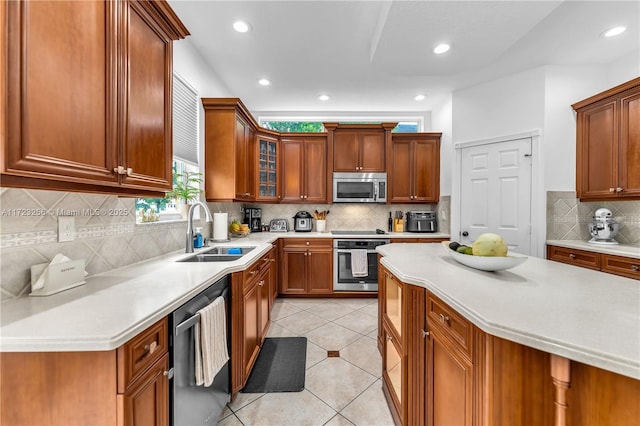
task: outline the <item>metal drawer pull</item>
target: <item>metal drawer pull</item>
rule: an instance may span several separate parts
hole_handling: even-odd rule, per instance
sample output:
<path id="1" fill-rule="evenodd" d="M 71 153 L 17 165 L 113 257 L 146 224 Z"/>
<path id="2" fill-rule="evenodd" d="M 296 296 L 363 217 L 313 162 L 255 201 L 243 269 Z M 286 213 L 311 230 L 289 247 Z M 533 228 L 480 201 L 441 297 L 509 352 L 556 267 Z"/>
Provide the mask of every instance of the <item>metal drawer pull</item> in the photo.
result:
<path id="1" fill-rule="evenodd" d="M 576 257 L 576 255 L 572 253 L 570 255 L 569 253 L 569 257 L 572 259 L 575 259 Z"/>
<path id="2" fill-rule="evenodd" d="M 171 369 L 167 371 L 163 371 L 163 375 L 168 377 L 168 379 L 172 379 L 174 376 L 174 370 L 172 367 Z"/>
<path id="3" fill-rule="evenodd" d="M 609 188 L 609 192 L 613 193 L 614 191 L 615 193 L 615 188 Z"/>
<path id="4" fill-rule="evenodd" d="M 440 320 L 442 323 L 449 322 L 450 318 L 449 316 L 445 316 L 444 314 L 439 314 Z"/>
<path id="5" fill-rule="evenodd" d="M 391 341 L 390 342 L 392 341 L 392 336 L 387 336 L 387 341 Z"/>
<path id="6" fill-rule="evenodd" d="M 148 344 L 144 346 L 145 353 L 146 352 L 148 352 L 149 355 L 153 353 L 157 348 L 158 344 L 157 341 L 154 341 L 150 344 Z"/>
<path id="7" fill-rule="evenodd" d="M 640 267 L 637 265 L 632 265 L 631 268 L 633 271 L 639 271 L 640 269 Z"/>
<path id="8" fill-rule="evenodd" d="M 616 189 L 616 193 L 617 191 L 618 193 L 623 191 L 623 188 L 619 187 L 617 187 Z"/>
<path id="9" fill-rule="evenodd" d="M 260 287 L 264 286 L 265 282 L 266 281 L 262 280 L 259 282 L 259 286 L 262 286 Z"/>
<path id="10" fill-rule="evenodd" d="M 422 337 L 425 338 L 429 336 L 430 336 L 430 332 L 429 331 L 421 330 Z"/>

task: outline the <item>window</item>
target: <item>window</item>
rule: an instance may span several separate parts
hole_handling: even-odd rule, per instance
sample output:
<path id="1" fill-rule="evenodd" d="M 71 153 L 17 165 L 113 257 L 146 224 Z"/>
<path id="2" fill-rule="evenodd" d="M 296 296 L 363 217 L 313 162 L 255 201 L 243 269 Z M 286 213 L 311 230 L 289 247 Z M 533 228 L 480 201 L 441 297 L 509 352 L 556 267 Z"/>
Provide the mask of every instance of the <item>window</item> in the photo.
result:
<path id="1" fill-rule="evenodd" d="M 176 176 L 181 177 L 190 176 L 189 185 L 200 189 L 198 148 L 199 140 L 199 129 L 198 116 L 199 108 L 197 92 L 181 77 L 174 73 L 173 78 L 173 119 L 172 123 L 173 131 L 173 145 L 174 157 L 173 161 L 174 189 L 176 182 Z M 137 223 L 167 220 L 176 220 L 181 218 L 179 208 L 181 201 L 174 198 L 167 197 L 165 198 L 140 198 L 136 200 L 136 219 Z"/>
<path id="2" fill-rule="evenodd" d="M 265 128 L 276 131 L 283 132 L 320 132 L 325 131 L 322 122 L 337 121 L 341 123 L 357 124 L 380 123 L 384 121 L 393 122 L 398 120 L 398 124 L 391 132 L 419 132 L 422 126 L 422 120 L 418 119 L 406 120 L 401 121 L 397 118 L 371 119 L 339 119 L 327 117 L 326 119 L 310 120 L 298 120 L 294 118 L 288 120 L 285 118 L 266 118 L 260 120 L 260 125 Z"/>

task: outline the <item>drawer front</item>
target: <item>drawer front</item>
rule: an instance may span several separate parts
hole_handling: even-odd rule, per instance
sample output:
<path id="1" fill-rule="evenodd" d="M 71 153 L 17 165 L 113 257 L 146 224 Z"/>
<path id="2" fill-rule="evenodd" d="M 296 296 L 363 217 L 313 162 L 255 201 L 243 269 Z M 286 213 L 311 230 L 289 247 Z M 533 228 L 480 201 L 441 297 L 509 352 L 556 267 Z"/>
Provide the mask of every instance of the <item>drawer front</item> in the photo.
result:
<path id="1" fill-rule="evenodd" d="M 123 393 L 129 385 L 139 377 L 159 359 L 168 352 L 168 325 L 167 318 L 164 318 L 126 343 L 117 350 L 118 380 L 118 392 Z"/>
<path id="2" fill-rule="evenodd" d="M 429 328 L 437 328 L 459 348 L 470 357 L 472 344 L 472 324 L 467 320 L 458 314 L 450 307 L 432 294 L 428 293 L 427 298 L 427 320 Z"/>
<path id="3" fill-rule="evenodd" d="M 640 259 L 636 259 L 618 256 L 608 255 L 602 255 L 602 271 L 638 280 L 640 280 Z"/>
<path id="4" fill-rule="evenodd" d="M 601 264 L 601 254 L 587 251 L 554 246 L 547 246 L 547 259 L 565 263 L 592 269 L 600 270 Z"/>
<path id="5" fill-rule="evenodd" d="M 267 262 L 263 262 L 264 256 L 258 260 L 251 265 L 247 270 L 243 271 L 243 278 L 245 286 L 244 287 L 245 289 L 252 283 L 254 279 L 258 278 L 262 266 Z"/>
<path id="6" fill-rule="evenodd" d="M 283 242 L 283 248 L 298 248 L 302 247 L 307 248 L 327 248 L 332 249 L 332 245 L 333 243 L 332 239 L 328 239 L 320 238 L 315 239 L 309 238 L 310 239 L 298 238 L 293 238 L 289 239 L 285 239 Z"/>
<path id="7" fill-rule="evenodd" d="M 270 251 L 261 258 L 259 262 L 261 271 L 263 271 L 268 268 L 275 264 L 275 249 L 271 249 Z"/>

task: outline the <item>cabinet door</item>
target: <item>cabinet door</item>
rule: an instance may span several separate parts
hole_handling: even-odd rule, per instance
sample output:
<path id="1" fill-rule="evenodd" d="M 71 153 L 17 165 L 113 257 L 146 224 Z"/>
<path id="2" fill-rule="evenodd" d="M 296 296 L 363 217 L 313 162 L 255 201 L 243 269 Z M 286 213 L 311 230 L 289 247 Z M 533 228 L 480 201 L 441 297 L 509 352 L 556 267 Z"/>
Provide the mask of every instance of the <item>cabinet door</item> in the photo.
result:
<path id="1" fill-rule="evenodd" d="M 280 292 L 284 294 L 306 294 L 306 269 L 307 249 L 283 248 L 281 289 Z"/>
<path id="2" fill-rule="evenodd" d="M 307 289 L 307 294 L 331 294 L 333 291 L 333 249 L 315 249 L 309 249 L 307 253 L 307 263 L 308 267 L 307 274 L 307 280 L 308 284 Z"/>
<path id="3" fill-rule="evenodd" d="M 2 172 L 13 175 L 79 183 L 118 185 L 118 175 L 113 171 L 117 157 L 117 59 L 116 2 L 36 1 L 8 1 L 1 6 L 7 10 L 2 31 L 7 31 L 6 46 L 8 50 L 6 84 L 7 138 L 3 143 L 4 157 Z"/>
<path id="4" fill-rule="evenodd" d="M 601 199 L 617 197 L 615 190 L 618 186 L 618 171 L 617 167 L 618 149 L 618 104 L 615 98 L 589 106 L 577 112 L 577 175 L 576 184 L 578 197 L 582 199 L 596 198 Z"/>
<path id="5" fill-rule="evenodd" d="M 259 326 L 260 314 L 260 287 L 257 280 L 252 280 L 252 283 L 245 290 L 243 297 L 244 331 L 243 340 L 243 364 L 244 370 L 242 383 L 245 383 L 251 371 L 251 369 L 258 355 L 261 343 Z"/>
<path id="6" fill-rule="evenodd" d="M 403 326 L 402 316 L 403 314 L 403 284 L 395 278 L 391 273 L 386 272 L 385 277 L 385 285 L 384 294 L 385 298 L 384 305 L 384 317 L 392 331 L 400 338 L 402 338 Z"/>
<path id="7" fill-rule="evenodd" d="M 472 422 L 472 386 L 473 372 L 471 362 L 463 356 L 435 329 L 430 329 L 426 361 L 427 381 L 427 424 L 431 426 L 449 425 L 470 426 Z"/>
<path id="8" fill-rule="evenodd" d="M 169 378 L 163 374 L 168 370 L 168 354 L 165 354 L 158 362 L 132 385 L 122 397 L 123 407 L 123 426 L 144 426 L 148 425 L 165 426 L 169 424 Z"/>
<path id="9" fill-rule="evenodd" d="M 362 133 L 360 136 L 359 165 L 360 167 L 359 172 L 385 172 L 386 168 L 385 157 L 385 133 Z"/>
<path id="10" fill-rule="evenodd" d="M 425 373 L 426 339 L 426 290 L 422 287 L 411 285 L 406 285 L 406 328 L 404 350 L 406 354 L 407 377 L 406 407 L 407 405 L 406 420 L 406 425 L 424 425 L 426 421 L 425 404 L 426 377 Z"/>
<path id="11" fill-rule="evenodd" d="M 334 136 L 333 159 L 333 168 L 334 172 L 355 172 L 359 171 L 359 140 L 357 132 L 335 132 Z"/>
<path id="12" fill-rule="evenodd" d="M 326 159 L 327 143 L 326 139 L 319 139 L 315 138 L 305 140 L 305 144 L 304 179 L 304 201 L 311 203 L 327 203 L 327 166 Z"/>
<path id="13" fill-rule="evenodd" d="M 413 196 L 413 202 L 426 203 L 428 202 L 437 203 L 439 199 L 439 146 L 436 140 L 421 140 L 419 139 L 413 142 L 413 177 L 412 175 L 414 189 Z"/>
<path id="14" fill-rule="evenodd" d="M 256 147 L 256 179 L 257 185 L 255 193 L 255 197 L 256 201 L 274 202 L 278 200 L 279 193 L 278 176 L 278 153 L 279 149 L 277 140 L 273 140 L 258 136 Z"/>
<path id="15" fill-rule="evenodd" d="M 281 140 L 282 158 L 282 202 L 302 202 L 303 188 L 304 146 L 302 140 L 286 139 Z"/>
<path id="16" fill-rule="evenodd" d="M 384 333 L 383 346 L 383 357 L 382 376 L 392 402 L 392 413 L 399 422 L 397 423 L 403 424 L 403 376 L 404 372 L 403 363 L 403 353 L 400 344 L 386 326 L 385 320 L 383 329 Z"/>
<path id="17" fill-rule="evenodd" d="M 392 168 L 389 182 L 390 190 L 390 201 L 394 203 L 411 203 L 413 194 L 412 175 L 413 162 L 411 150 L 411 140 L 394 140 L 392 146 Z"/>
<path id="18" fill-rule="evenodd" d="M 172 185 L 172 39 L 163 32 L 161 25 L 153 21 L 151 6 L 141 2 L 125 2 L 125 22 L 124 55 L 126 66 L 124 70 L 124 88 L 126 92 L 123 97 L 125 115 L 124 132 L 121 140 L 122 150 L 119 164 L 132 171 L 122 176 L 123 186 L 162 190 L 170 190 Z"/>
<path id="19" fill-rule="evenodd" d="M 258 283 L 259 289 L 259 323 L 258 327 L 259 333 L 259 343 L 261 345 L 266 335 L 269 325 L 270 303 L 271 294 L 270 279 L 270 272 L 271 268 L 267 267 L 262 273 Z"/>
<path id="20" fill-rule="evenodd" d="M 238 117 L 236 117 L 235 134 L 235 160 L 236 165 L 235 174 L 235 189 L 236 193 L 235 198 L 239 200 L 251 200 L 253 196 L 253 166 L 252 161 L 254 157 L 253 150 L 253 131 L 250 126 Z"/>
<path id="21" fill-rule="evenodd" d="M 632 95 L 622 98 L 621 105 L 621 123 L 619 153 L 619 187 L 623 189 L 619 194 L 620 197 L 640 197 L 640 92 Z"/>

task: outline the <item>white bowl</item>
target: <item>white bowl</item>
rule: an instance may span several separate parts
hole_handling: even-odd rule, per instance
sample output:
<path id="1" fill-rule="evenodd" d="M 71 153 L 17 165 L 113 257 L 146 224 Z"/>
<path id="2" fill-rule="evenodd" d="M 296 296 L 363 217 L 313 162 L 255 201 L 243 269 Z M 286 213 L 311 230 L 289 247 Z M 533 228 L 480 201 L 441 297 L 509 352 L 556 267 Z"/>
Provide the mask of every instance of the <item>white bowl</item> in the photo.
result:
<path id="1" fill-rule="evenodd" d="M 521 255 L 509 255 L 505 257 L 477 256 L 462 254 L 450 249 L 447 250 L 453 259 L 462 264 L 469 267 L 485 271 L 498 271 L 510 269 L 526 261 L 528 257 Z"/>

